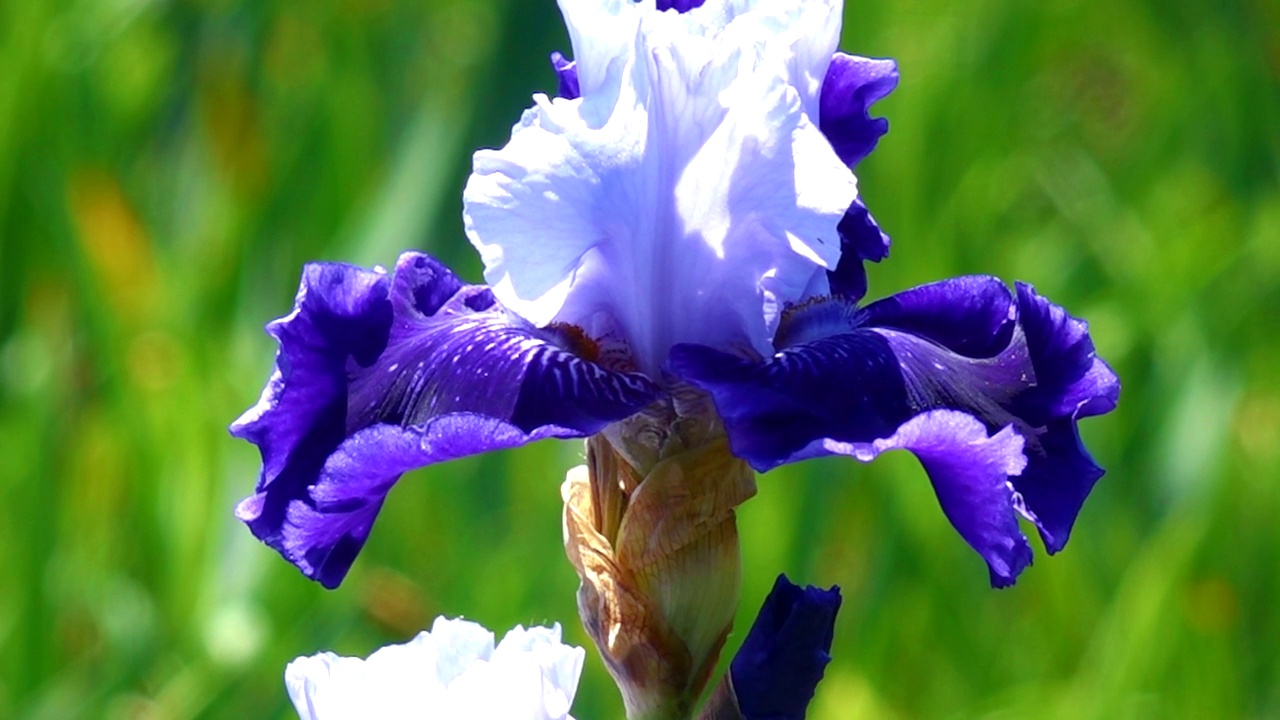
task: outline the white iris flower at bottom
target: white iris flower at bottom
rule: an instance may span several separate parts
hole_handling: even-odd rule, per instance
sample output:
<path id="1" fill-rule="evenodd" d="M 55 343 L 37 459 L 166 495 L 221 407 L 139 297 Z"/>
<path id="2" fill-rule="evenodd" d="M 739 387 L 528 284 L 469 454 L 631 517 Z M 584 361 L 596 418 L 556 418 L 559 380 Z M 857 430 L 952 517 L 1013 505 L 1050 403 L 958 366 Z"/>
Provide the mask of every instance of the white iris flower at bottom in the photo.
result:
<path id="1" fill-rule="evenodd" d="M 383 646 L 366 659 L 342 657 L 330 652 L 297 658 L 286 667 L 285 678 L 290 697 L 302 720 L 396 720 L 414 718 L 501 718 L 515 720 L 573 720 L 569 714 L 585 657 L 583 648 L 562 644 L 560 626 L 511 629 L 495 647 L 495 635 L 479 624 L 462 619 L 436 618 L 430 631 L 423 631 L 407 643 Z"/>

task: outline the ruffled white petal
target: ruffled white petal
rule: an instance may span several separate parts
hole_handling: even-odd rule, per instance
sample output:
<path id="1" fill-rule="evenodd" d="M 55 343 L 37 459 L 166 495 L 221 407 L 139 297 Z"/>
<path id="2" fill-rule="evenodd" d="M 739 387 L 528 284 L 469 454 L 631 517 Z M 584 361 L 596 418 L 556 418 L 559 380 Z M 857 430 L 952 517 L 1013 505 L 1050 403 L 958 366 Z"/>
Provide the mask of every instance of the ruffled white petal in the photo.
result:
<path id="1" fill-rule="evenodd" d="M 385 646 L 365 659 L 341 657 L 329 652 L 296 659 L 286 667 L 286 686 L 301 720 L 396 720 L 425 717 L 451 719 L 498 717 L 519 720 L 573 720 L 569 714 L 585 656 L 583 649 L 562 644 L 560 627 L 525 629 L 517 625 L 495 649 L 493 634 L 474 622 L 437 618 L 430 632 L 424 631 L 408 643 Z"/>
<path id="2" fill-rule="evenodd" d="M 671 345 L 684 341 L 766 354 L 782 306 L 826 289 L 822 270 L 834 267 L 840 255 L 836 225 L 856 194 L 855 180 L 816 127 L 817 96 L 840 29 L 839 2 L 712 0 L 688 13 L 658 12 L 651 0 L 560 0 L 574 48 L 582 97 L 571 101 L 538 95 L 502 150 L 478 152 L 464 196 L 466 231 L 485 262 L 487 279 L 504 305 L 539 326 L 556 321 L 576 324 L 597 335 L 614 332 L 626 340 L 642 370 L 656 373 Z"/>

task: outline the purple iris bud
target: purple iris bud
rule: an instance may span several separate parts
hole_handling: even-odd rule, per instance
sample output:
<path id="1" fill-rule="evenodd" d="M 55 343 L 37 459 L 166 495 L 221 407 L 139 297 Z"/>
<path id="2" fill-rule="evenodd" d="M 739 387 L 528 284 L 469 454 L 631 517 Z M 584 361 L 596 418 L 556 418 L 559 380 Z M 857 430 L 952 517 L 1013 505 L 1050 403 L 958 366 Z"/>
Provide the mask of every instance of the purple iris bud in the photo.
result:
<path id="1" fill-rule="evenodd" d="M 742 716 L 748 720 L 802 720 L 829 661 L 835 622 L 842 600 L 838 586 L 825 590 L 811 586 L 803 588 L 791 583 L 785 575 L 780 575 L 730 666 L 731 682 Z"/>

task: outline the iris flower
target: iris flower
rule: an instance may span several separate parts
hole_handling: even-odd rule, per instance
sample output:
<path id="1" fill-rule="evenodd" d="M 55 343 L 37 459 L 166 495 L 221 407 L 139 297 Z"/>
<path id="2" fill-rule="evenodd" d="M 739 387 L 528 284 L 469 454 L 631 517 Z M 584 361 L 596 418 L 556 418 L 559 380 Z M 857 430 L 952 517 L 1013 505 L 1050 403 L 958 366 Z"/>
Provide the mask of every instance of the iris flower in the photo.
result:
<path id="1" fill-rule="evenodd" d="M 1050 554 L 1062 549 L 1086 497 L 1103 472 L 1082 445 L 1076 422 L 1114 408 L 1118 379 L 1096 353 L 1085 324 L 1026 286 L 979 275 L 943 280 L 867 303 L 864 262 L 884 259 L 889 242 L 859 197 L 854 169 L 888 129 L 868 108 L 897 86 L 896 63 L 837 53 L 842 2 L 790 0 L 559 0 L 572 43 L 573 61 L 555 55 L 560 96 L 536 95 L 502 149 L 478 151 L 464 195 L 465 232 L 484 260 L 486 284 L 468 284 L 432 256 L 408 251 L 390 271 L 325 262 L 306 265 L 293 312 L 267 326 L 279 345 L 275 369 L 258 403 L 232 426 L 233 433 L 258 445 L 264 462 L 255 493 L 236 508 L 255 535 L 327 588 L 339 585 L 358 554 L 391 487 L 410 469 L 548 438 L 609 437 L 638 464 L 652 464 L 686 432 L 727 438 L 730 451 L 759 471 L 833 453 L 865 462 L 888 450 L 905 449 L 920 459 L 949 522 L 986 563 L 994 586 L 1010 585 L 1033 558 L 1018 517 L 1034 523 Z"/>
<path id="2" fill-rule="evenodd" d="M 475 622 L 437 617 L 430 631 L 423 631 L 407 643 L 384 646 L 365 659 L 338 656 L 330 652 L 295 659 L 285 670 L 286 686 L 301 720 L 389 720 L 419 718 L 508 718 L 512 720 L 573 720 L 570 712 L 586 652 L 581 648 L 562 644 L 559 624 L 550 627 L 514 628 L 495 646 L 493 634 Z"/>

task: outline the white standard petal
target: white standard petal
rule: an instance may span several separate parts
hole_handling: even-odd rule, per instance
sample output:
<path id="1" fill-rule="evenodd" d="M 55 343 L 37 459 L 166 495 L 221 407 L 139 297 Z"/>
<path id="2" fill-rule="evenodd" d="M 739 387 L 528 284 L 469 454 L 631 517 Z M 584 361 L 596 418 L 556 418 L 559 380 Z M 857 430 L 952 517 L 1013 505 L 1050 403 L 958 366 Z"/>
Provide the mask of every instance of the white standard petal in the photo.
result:
<path id="1" fill-rule="evenodd" d="M 534 662 L 541 676 L 541 703 L 546 716 L 555 720 L 567 718 L 574 699 L 585 657 L 583 648 L 561 644 L 561 629 L 558 623 L 551 628 L 541 627 L 525 628 L 518 626 L 508 632 L 494 652 L 493 663 L 500 664 L 511 658 L 523 656 Z"/>
<path id="2" fill-rule="evenodd" d="M 478 152 L 464 196 L 466 231 L 486 264 L 486 277 L 503 304 L 537 325 L 566 321 L 597 335 L 616 332 L 629 345 L 640 369 L 656 375 L 673 343 L 696 342 L 730 350 L 767 354 L 781 307 L 826 289 L 821 270 L 835 267 L 840 249 L 836 225 L 856 195 L 856 182 L 816 126 L 817 95 L 840 28 L 838 1 L 714 0 L 686 13 L 657 12 L 652 0 L 560 0 L 577 60 L 582 98 L 571 100 L 536 97 L 502 150 Z"/>
<path id="3" fill-rule="evenodd" d="M 286 687 L 301 720 L 407 720 L 426 717 L 445 718 L 501 717 L 516 720 L 567 720 L 585 656 L 584 649 L 560 643 L 560 626 L 513 629 L 495 649 L 493 634 L 478 624 L 460 619 L 437 618 L 430 632 L 423 632 L 407 643 L 383 647 L 365 659 L 338 656 L 327 652 L 294 660 L 286 669 Z"/>
<path id="4" fill-rule="evenodd" d="M 477 661 L 488 660 L 494 650 L 494 637 L 492 633 L 477 623 L 460 619 L 447 619 L 439 616 L 434 622 L 430 634 L 435 639 L 437 650 L 437 678 L 440 683 L 447 686 Z"/>
<path id="5" fill-rule="evenodd" d="M 313 656 L 297 658 L 287 665 L 285 673 L 286 688 L 301 720 L 338 720 L 349 717 L 355 717 L 362 710 L 359 690 L 363 681 L 364 661 L 358 658 L 341 657 L 329 652 L 325 652 Z"/>

